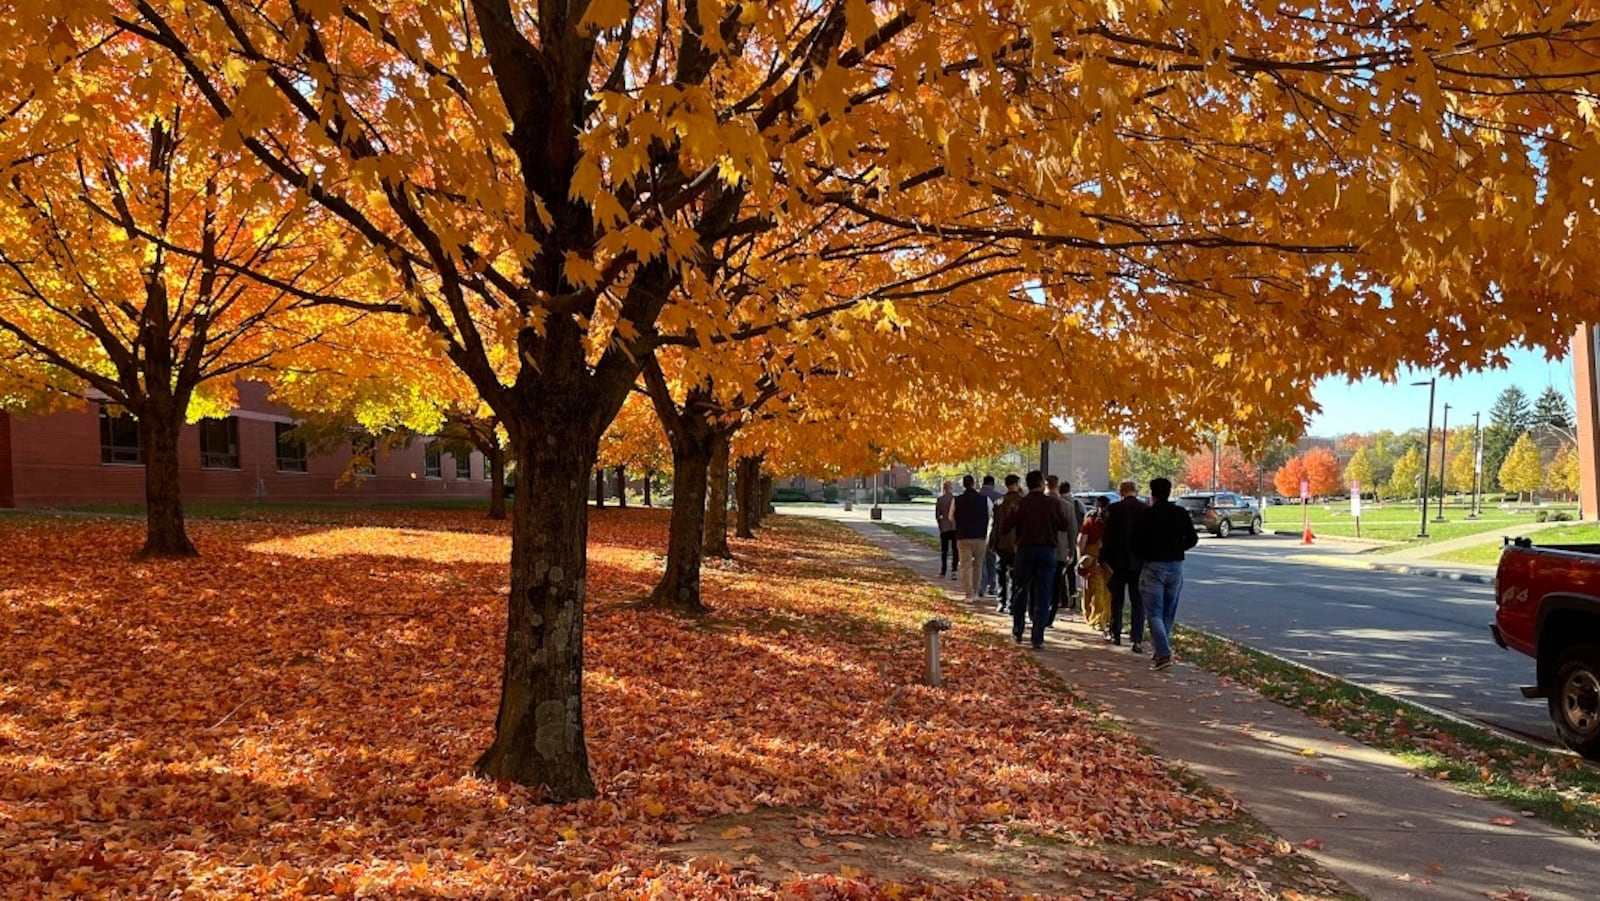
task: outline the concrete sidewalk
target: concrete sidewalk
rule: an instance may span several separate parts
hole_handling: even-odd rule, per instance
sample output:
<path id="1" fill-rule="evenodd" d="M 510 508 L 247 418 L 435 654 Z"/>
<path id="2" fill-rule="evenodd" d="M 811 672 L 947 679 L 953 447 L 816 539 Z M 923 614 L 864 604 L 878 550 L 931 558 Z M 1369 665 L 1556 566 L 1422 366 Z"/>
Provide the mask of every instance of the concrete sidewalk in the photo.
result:
<path id="1" fill-rule="evenodd" d="M 1483 899 L 1504 892 L 1508 898 L 1590 901 L 1600 897 L 1600 846 L 1417 774 L 1389 755 L 1367 748 L 1292 711 L 1183 662 L 1165 673 L 1151 672 L 1148 658 L 1109 645 L 1081 623 L 1058 623 L 1037 654 L 1041 662 L 1089 700 L 1101 705 L 1166 758 L 1183 763 L 1214 786 L 1230 792 L 1274 832 L 1303 849 L 1370 899 Z M 870 523 L 846 523 L 914 572 L 948 592 L 954 584 L 937 578 L 937 552 Z M 980 602 L 974 610 L 988 627 L 1009 633 L 1010 617 L 994 614 L 992 602 Z"/>

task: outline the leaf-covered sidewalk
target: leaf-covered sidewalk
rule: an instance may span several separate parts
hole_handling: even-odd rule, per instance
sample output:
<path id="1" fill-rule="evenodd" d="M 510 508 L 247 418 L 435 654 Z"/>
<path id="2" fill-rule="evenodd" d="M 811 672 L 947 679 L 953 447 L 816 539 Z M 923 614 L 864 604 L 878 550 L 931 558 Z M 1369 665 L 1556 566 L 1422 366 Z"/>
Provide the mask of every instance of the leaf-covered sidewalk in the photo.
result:
<path id="1" fill-rule="evenodd" d="M 591 516 L 586 723 L 600 798 L 562 808 L 539 805 L 527 791 L 474 778 L 469 765 L 489 741 L 498 689 L 508 545 L 503 528 L 465 512 L 368 512 L 297 522 L 210 522 L 195 527 L 200 561 L 133 563 L 137 523 L 0 518 L 0 630 L 0 892 L 9 897 L 151 895 L 679 898 L 1148 897 L 1311 898 L 1336 885 L 1204 789 L 1181 781 L 1009 645 L 996 640 L 844 528 L 783 520 L 705 574 L 710 616 L 689 621 L 636 606 L 658 573 L 666 526 L 663 512 L 603 510 Z M 953 616 L 942 689 L 920 687 L 920 622 L 935 613 Z"/>

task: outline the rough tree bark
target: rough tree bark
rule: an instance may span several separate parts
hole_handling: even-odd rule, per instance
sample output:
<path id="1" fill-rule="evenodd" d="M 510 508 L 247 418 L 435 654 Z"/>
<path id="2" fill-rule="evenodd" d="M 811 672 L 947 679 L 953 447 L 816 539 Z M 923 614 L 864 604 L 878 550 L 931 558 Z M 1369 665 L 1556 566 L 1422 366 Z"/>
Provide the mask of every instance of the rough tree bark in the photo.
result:
<path id="1" fill-rule="evenodd" d="M 476 763 L 483 774 L 541 788 L 554 800 L 590 797 L 595 793 L 583 735 L 582 687 L 583 623 L 587 517 L 570 513 L 585 509 L 587 481 L 574 475 L 592 471 L 598 451 L 598 436 L 558 435 L 509 418 L 512 449 L 519 461 L 519 481 L 512 505 L 512 548 L 504 672 L 494 741 Z"/>
<path id="2" fill-rule="evenodd" d="M 146 472 L 145 479 L 147 534 L 145 543 L 138 553 L 139 558 L 181 558 L 198 556 L 198 551 L 187 535 L 181 496 L 179 460 L 179 440 L 183 418 L 178 399 L 158 389 L 151 392 L 137 412 Z"/>
<path id="3" fill-rule="evenodd" d="M 491 490 L 488 518 L 494 520 L 505 520 L 507 512 L 505 498 L 505 464 L 506 456 L 504 448 L 497 446 L 484 449 L 485 461 L 490 468 Z"/>
<path id="4" fill-rule="evenodd" d="M 754 529 L 758 513 L 754 508 L 757 493 L 754 484 L 757 477 L 753 478 L 751 473 L 759 471 L 760 459 L 753 456 L 744 456 L 739 459 L 737 466 L 737 508 L 736 535 L 740 538 L 754 538 Z"/>
<path id="5" fill-rule="evenodd" d="M 730 560 L 733 556 L 728 541 L 728 508 L 731 442 L 732 432 L 726 429 L 716 429 L 713 434 L 713 448 L 708 472 L 707 513 L 704 525 L 704 555 Z"/>

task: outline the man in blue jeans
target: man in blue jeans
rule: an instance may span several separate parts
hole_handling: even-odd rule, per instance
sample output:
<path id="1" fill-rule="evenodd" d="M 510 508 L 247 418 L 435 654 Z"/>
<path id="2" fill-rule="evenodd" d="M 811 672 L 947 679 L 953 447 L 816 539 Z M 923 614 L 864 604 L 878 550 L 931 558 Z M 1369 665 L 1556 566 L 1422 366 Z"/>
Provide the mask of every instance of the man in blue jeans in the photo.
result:
<path id="1" fill-rule="evenodd" d="M 1056 498 L 1044 493 L 1044 476 L 1037 470 L 1028 473 L 1025 480 L 1029 492 L 1018 504 L 1014 513 L 1008 516 L 1003 526 L 1008 535 L 1014 536 L 1016 546 L 1015 567 L 1015 585 L 1026 592 L 1027 603 L 1012 602 L 1013 637 L 1019 644 L 1023 639 L 1024 616 L 1032 615 L 1031 645 L 1036 649 L 1042 648 L 1051 609 L 1056 555 L 1057 533 L 1069 525 L 1067 517 Z"/>
<path id="2" fill-rule="evenodd" d="M 1154 649 L 1153 670 L 1167 670 L 1172 664 L 1171 640 L 1182 583 L 1182 571 L 1185 551 L 1195 546 L 1198 540 L 1191 518 L 1186 510 L 1170 502 L 1172 484 L 1164 477 L 1150 481 L 1151 504 L 1134 526 L 1132 544 L 1135 555 L 1142 561 L 1138 590 L 1144 602 Z"/>

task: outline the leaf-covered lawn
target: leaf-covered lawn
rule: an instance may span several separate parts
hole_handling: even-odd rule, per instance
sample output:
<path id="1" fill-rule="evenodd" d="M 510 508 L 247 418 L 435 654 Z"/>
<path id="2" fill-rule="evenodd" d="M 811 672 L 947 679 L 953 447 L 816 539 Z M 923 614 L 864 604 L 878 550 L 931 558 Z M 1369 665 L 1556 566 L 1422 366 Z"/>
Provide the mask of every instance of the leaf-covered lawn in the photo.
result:
<path id="1" fill-rule="evenodd" d="M 320 517 L 318 522 L 198 522 L 192 532 L 206 557 L 188 562 L 129 562 L 141 534 L 137 522 L 0 518 L 0 848 L 0 893 L 10 897 L 218 895 L 276 897 L 375 895 L 388 897 L 815 898 L 998 897 L 1105 890 L 1105 897 L 1314 898 L 1333 886 L 1284 844 L 1260 833 L 1225 800 L 1184 782 L 1029 663 L 837 526 L 782 521 L 706 572 L 707 617 L 691 621 L 637 607 L 659 568 L 664 512 L 599 510 L 591 518 L 586 718 L 599 799 L 561 807 L 541 806 L 527 790 L 474 778 L 470 764 L 488 743 L 498 696 L 508 541 L 503 528 L 468 511 L 386 511 Z M 953 616 L 942 690 L 920 687 L 920 622 L 934 612 Z"/>

